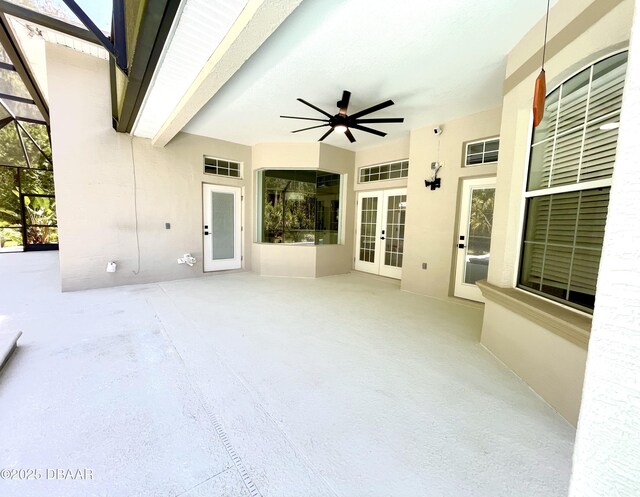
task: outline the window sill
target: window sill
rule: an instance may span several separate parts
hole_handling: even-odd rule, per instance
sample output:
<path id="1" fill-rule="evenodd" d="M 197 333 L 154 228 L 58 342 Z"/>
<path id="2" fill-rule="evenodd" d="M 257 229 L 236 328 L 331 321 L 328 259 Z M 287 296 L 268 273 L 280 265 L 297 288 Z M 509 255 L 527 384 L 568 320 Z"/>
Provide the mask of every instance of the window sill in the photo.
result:
<path id="1" fill-rule="evenodd" d="M 504 288 L 498 287 L 484 280 L 476 283 L 485 298 L 529 319 L 537 324 L 583 348 L 587 349 L 589 340 L 592 320 L 591 316 L 566 308 L 545 299 L 515 288 Z"/>

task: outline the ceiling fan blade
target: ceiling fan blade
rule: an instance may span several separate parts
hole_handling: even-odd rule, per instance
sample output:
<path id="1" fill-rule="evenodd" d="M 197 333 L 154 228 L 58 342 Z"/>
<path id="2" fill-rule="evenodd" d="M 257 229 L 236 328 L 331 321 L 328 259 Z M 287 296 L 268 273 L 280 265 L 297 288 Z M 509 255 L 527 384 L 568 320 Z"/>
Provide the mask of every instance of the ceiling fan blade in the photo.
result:
<path id="1" fill-rule="evenodd" d="M 324 122 L 328 122 L 328 120 L 326 119 L 309 118 L 305 117 L 291 116 L 286 116 L 282 115 L 279 117 L 284 118 L 295 119 L 304 120 L 319 121 Z"/>
<path id="2" fill-rule="evenodd" d="M 373 106 L 363 110 L 351 115 L 349 119 L 355 119 L 361 116 L 369 114 L 393 105 L 395 103 L 391 100 L 389 100 Z"/>
<path id="3" fill-rule="evenodd" d="M 352 128 L 356 129 L 370 133 L 383 137 L 387 134 L 378 130 L 356 124 L 350 124 L 349 126 Z"/>
<path id="4" fill-rule="evenodd" d="M 346 115 L 350 99 L 351 94 L 348 90 L 344 90 L 342 95 L 342 99 L 338 102 L 339 112 L 342 115 Z"/>
<path id="5" fill-rule="evenodd" d="M 344 134 L 345 134 L 351 143 L 355 142 L 356 140 L 355 138 L 349 129 L 347 129 Z"/>
<path id="6" fill-rule="evenodd" d="M 330 118 L 332 117 L 329 113 L 304 100 L 300 98 L 297 99 L 297 100 L 306 105 L 323 114 Z"/>
<path id="7" fill-rule="evenodd" d="M 400 123 L 404 122 L 404 118 L 373 118 L 365 119 L 367 118 L 363 119 L 357 119 L 356 122 L 359 123 Z"/>
<path id="8" fill-rule="evenodd" d="M 329 126 L 328 122 L 327 124 L 325 124 L 314 126 L 309 127 L 292 131 L 292 133 L 297 133 L 299 132 L 308 130 L 322 127 Z"/>
<path id="9" fill-rule="evenodd" d="M 329 135 L 334 131 L 334 128 L 332 127 L 317 141 L 322 141 Z"/>

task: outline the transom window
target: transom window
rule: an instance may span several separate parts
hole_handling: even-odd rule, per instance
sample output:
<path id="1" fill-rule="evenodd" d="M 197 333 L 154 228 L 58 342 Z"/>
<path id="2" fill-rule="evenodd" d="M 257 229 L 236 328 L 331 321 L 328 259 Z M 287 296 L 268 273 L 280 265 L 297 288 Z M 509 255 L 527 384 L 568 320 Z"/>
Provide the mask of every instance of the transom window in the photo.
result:
<path id="1" fill-rule="evenodd" d="M 499 138 L 492 138 L 490 139 L 468 142 L 465 148 L 465 166 L 473 166 L 490 163 L 494 163 L 498 161 L 499 149 Z"/>
<path id="2" fill-rule="evenodd" d="M 361 183 L 394 179 L 404 178 L 408 176 L 409 161 L 398 161 L 372 166 L 360 168 L 359 181 Z"/>
<path id="3" fill-rule="evenodd" d="M 241 177 L 241 164 L 238 162 L 228 160 L 204 156 L 204 173 L 221 176 L 225 176 L 239 178 Z"/>
<path id="4" fill-rule="evenodd" d="M 598 270 L 605 228 L 612 174 L 615 161 L 619 120 L 627 61 L 627 51 L 604 59 L 575 75 L 547 96 L 544 118 L 533 134 L 526 194 L 526 215 L 519 281 L 519 286 L 590 313 L 594 305 Z"/>

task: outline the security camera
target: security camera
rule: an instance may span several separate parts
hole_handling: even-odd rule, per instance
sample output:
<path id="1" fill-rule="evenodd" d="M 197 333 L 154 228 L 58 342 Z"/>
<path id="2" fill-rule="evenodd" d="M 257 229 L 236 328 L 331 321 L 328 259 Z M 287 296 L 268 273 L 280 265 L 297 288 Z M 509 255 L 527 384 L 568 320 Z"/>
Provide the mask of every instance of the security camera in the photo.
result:
<path id="1" fill-rule="evenodd" d="M 443 133 L 443 131 L 441 127 L 439 126 L 435 126 L 437 127 L 433 128 L 433 132 L 435 135 L 439 135 Z"/>

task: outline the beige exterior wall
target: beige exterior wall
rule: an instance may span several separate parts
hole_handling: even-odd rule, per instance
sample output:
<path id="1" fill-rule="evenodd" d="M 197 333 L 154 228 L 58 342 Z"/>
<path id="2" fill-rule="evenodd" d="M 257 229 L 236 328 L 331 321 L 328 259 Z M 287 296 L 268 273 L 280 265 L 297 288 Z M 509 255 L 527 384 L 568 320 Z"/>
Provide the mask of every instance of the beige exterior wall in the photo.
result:
<path id="1" fill-rule="evenodd" d="M 242 186 L 245 190 L 244 214 L 246 226 L 252 207 L 251 182 L 203 174 L 203 155 L 209 155 L 244 162 L 245 176 L 251 174 L 251 147 L 181 133 L 164 149 L 153 148 L 149 141 L 116 133 L 110 125 L 111 116 L 108 62 L 61 46 L 47 45 L 47 73 L 50 104 L 56 192 L 60 239 L 60 264 L 63 291 L 202 276 L 202 183 L 212 183 Z M 138 265 L 134 201 L 133 161 L 135 161 L 140 265 L 138 274 L 134 273 Z M 194 267 L 177 264 L 177 258 L 188 252 L 199 260 Z M 106 273 L 107 261 L 115 261 L 118 265 L 117 273 Z M 250 261 L 251 240 L 245 240 L 245 262 Z M 171 223 L 171 229 L 165 230 L 165 222 Z"/>
<path id="2" fill-rule="evenodd" d="M 257 243 L 255 212 L 252 221 L 253 252 L 252 269 L 259 274 L 268 276 L 317 277 L 350 272 L 352 265 L 354 221 L 354 204 L 353 177 L 355 154 L 350 151 L 321 143 L 264 143 L 253 146 L 253 176 L 252 180 L 255 184 L 256 171 L 260 169 L 319 169 L 343 174 L 343 187 L 341 203 L 342 221 L 341 243 L 336 245 L 296 246 L 281 244 Z"/>
<path id="3" fill-rule="evenodd" d="M 524 204 L 523 193 L 527 171 L 531 129 L 531 113 L 534 82 L 541 68 L 532 63 L 538 55 L 543 37 L 544 23 L 542 19 L 512 51 L 508 59 L 502 115 L 500 154 L 498 166 L 496 200 L 488 281 L 499 287 L 508 288 L 516 285 Z M 548 402 L 572 423 L 576 422 L 582 388 L 586 355 L 584 348 L 557 337 L 551 337 L 546 330 L 523 318 L 516 319 L 497 303 L 489 303 L 485 309 L 482 343 L 508 366 L 513 369 Z M 625 46 L 628 42 L 633 12 L 633 0 L 592 1 L 588 0 L 560 0 L 550 12 L 548 59 L 545 66 L 549 91 L 575 72 L 599 57 Z M 555 364 L 563 361 L 564 365 Z"/>
<path id="4" fill-rule="evenodd" d="M 411 132 L 405 240 L 402 276 L 402 290 L 440 298 L 447 298 L 452 295 L 452 280 L 458 219 L 459 183 L 462 178 L 496 175 L 496 164 L 462 168 L 464 161 L 464 142 L 498 136 L 500 131 L 501 110 L 497 108 L 446 123 L 437 123 Z M 430 179 L 431 173 L 430 164 L 435 161 L 439 161 L 444 164 L 438 175 L 442 180 L 442 187 L 433 191 L 424 186 L 424 179 Z M 438 136 L 433 133 L 433 128 L 439 124 L 444 132 Z M 427 262 L 427 270 L 422 269 L 422 262 Z"/>
<path id="5" fill-rule="evenodd" d="M 484 323 L 482 333 L 482 344 L 519 376 L 525 380 L 529 386 L 574 425 L 577 423 L 587 350 L 563 338 L 526 318 L 520 314 L 492 301 L 487 301 L 484 308 Z"/>
<path id="6" fill-rule="evenodd" d="M 353 266 L 353 256 L 355 206 L 354 179 L 354 169 L 355 153 L 347 150 L 327 145 L 321 143 L 319 165 L 320 169 L 343 174 L 343 200 L 341 204 L 342 222 L 341 245 L 323 245 L 317 247 L 316 276 L 326 276 L 336 274 L 342 274 L 350 272 Z"/>

